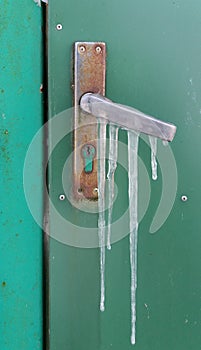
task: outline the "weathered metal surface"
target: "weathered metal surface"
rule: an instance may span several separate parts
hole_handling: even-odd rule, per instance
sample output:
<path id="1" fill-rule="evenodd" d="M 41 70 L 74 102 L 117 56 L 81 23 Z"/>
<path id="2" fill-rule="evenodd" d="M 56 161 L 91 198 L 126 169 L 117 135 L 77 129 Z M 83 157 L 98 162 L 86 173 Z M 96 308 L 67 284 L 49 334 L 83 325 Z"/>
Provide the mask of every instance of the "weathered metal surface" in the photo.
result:
<path id="1" fill-rule="evenodd" d="M 97 160 L 96 155 L 93 159 L 92 172 L 85 172 L 85 159 L 83 158 L 82 151 L 84 145 L 90 145 L 97 149 L 97 125 L 95 117 L 82 112 L 79 106 L 79 102 L 82 95 L 89 92 L 99 93 L 103 95 L 105 94 L 105 70 L 106 48 L 105 43 L 101 42 L 76 42 L 74 45 L 74 80 L 73 84 L 74 96 L 74 105 L 75 109 L 74 114 L 74 159 L 73 182 L 73 194 L 76 199 L 85 199 L 96 200 L 98 196 L 97 187 Z"/>

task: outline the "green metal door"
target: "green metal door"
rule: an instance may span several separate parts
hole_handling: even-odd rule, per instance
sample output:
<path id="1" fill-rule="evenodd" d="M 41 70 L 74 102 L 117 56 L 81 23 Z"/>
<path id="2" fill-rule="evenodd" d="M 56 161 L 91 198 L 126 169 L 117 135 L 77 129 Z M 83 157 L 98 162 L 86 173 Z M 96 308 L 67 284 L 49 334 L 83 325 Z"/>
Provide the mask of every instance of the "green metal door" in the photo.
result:
<path id="1" fill-rule="evenodd" d="M 173 122 L 178 128 L 175 139 L 171 146 L 176 164 L 178 183 L 176 198 L 171 212 L 163 226 L 154 234 L 150 234 L 150 226 L 159 203 L 164 184 L 162 180 L 162 169 L 159 169 L 158 180 L 151 183 L 151 197 L 147 211 L 139 226 L 138 258 L 137 317 L 136 330 L 137 338 L 135 348 L 141 350 L 198 350 L 201 345 L 201 224 L 200 216 L 201 140 L 201 51 L 200 38 L 201 34 L 200 1 L 177 0 L 105 1 L 67 1 L 50 1 L 48 18 L 49 64 L 49 120 L 57 115 L 70 117 L 68 113 L 61 114 L 72 107 L 71 76 L 71 54 L 72 46 L 75 41 L 102 41 L 107 43 L 107 63 L 106 96 L 119 103 L 134 107 L 164 120 Z M 130 274 L 128 227 L 125 227 L 124 238 L 113 244 L 112 251 L 106 251 L 106 310 L 102 313 L 99 309 L 100 288 L 99 269 L 99 248 L 81 248 L 65 243 L 55 223 L 51 206 L 50 213 L 49 266 L 49 349 L 89 350 L 130 349 L 134 348 L 130 343 Z M 59 215 L 66 220 L 66 239 L 76 237 L 76 227 L 94 228 L 97 224 L 97 215 L 82 211 L 72 205 L 68 197 L 63 200 L 59 196 L 65 192 L 64 185 L 71 188 L 72 176 L 64 171 L 66 162 L 72 150 L 72 135 L 69 131 L 68 121 L 64 117 L 62 127 L 58 130 L 57 143 L 52 135 L 55 125 L 50 126 L 50 145 L 52 149 L 49 161 L 49 183 L 51 203 Z M 114 221 L 119 219 L 128 208 L 127 172 L 119 165 L 114 177 L 119 191 L 114 207 Z M 141 138 L 139 154 L 151 180 L 150 150 L 145 141 Z M 126 131 L 120 131 L 120 140 L 126 144 Z M 167 166 L 164 171 L 167 176 L 171 177 L 173 169 Z M 139 186 L 144 187 L 139 178 Z M 64 178 L 62 183 L 62 171 Z"/>

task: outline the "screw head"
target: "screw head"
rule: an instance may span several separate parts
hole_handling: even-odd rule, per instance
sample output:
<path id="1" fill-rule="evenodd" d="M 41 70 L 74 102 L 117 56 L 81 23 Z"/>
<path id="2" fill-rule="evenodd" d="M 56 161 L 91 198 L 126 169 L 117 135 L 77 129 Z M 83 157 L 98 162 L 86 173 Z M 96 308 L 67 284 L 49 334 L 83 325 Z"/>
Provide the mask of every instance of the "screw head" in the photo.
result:
<path id="1" fill-rule="evenodd" d="M 182 201 L 185 202 L 189 199 L 188 198 L 186 195 L 182 195 L 181 198 Z"/>
<path id="2" fill-rule="evenodd" d="M 85 46 L 81 45 L 80 47 L 79 45 L 79 51 L 80 53 L 84 53 L 86 50 Z"/>
<path id="3" fill-rule="evenodd" d="M 63 27 L 62 24 L 57 24 L 56 27 L 56 29 L 60 31 L 60 29 L 61 31 Z"/>
<path id="4" fill-rule="evenodd" d="M 93 191 L 93 193 L 94 195 L 98 194 L 98 188 L 94 188 Z"/>
<path id="5" fill-rule="evenodd" d="M 64 194 L 60 194 L 59 196 L 59 200 L 64 201 L 66 197 L 65 196 Z"/>
<path id="6" fill-rule="evenodd" d="M 102 48 L 99 46 L 97 46 L 96 49 L 96 53 L 99 54 L 102 52 Z"/>

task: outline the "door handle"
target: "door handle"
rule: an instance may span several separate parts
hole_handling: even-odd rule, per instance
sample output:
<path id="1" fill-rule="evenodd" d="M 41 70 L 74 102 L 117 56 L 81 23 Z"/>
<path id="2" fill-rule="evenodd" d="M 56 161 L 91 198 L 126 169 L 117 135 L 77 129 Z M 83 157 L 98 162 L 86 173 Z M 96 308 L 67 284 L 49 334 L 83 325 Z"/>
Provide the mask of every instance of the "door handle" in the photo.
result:
<path id="1" fill-rule="evenodd" d="M 176 126 L 170 123 L 165 122 L 143 113 L 134 108 L 115 103 L 100 94 L 86 93 L 81 98 L 80 102 L 80 106 L 84 112 L 90 113 L 98 118 L 102 118 L 111 123 L 115 124 L 124 129 L 131 130 L 136 132 L 143 133 L 159 138 L 165 141 L 172 141 L 175 135 L 176 131 Z"/>

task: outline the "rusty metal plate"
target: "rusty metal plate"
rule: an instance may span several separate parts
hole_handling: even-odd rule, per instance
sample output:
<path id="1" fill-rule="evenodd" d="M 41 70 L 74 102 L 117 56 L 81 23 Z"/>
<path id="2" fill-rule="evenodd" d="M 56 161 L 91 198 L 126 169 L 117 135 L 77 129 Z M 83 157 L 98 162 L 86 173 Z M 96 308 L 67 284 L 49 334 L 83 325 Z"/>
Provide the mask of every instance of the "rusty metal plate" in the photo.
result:
<path id="1" fill-rule="evenodd" d="M 97 185 L 97 146 L 98 128 L 95 116 L 84 113 L 79 106 L 79 102 L 82 95 L 88 92 L 99 93 L 105 96 L 105 81 L 106 59 L 106 45 L 102 42 L 76 42 L 74 45 L 73 69 L 74 67 L 73 76 L 74 104 L 74 151 L 73 182 L 73 190 L 74 198 L 78 200 L 97 200 L 98 196 Z"/>

